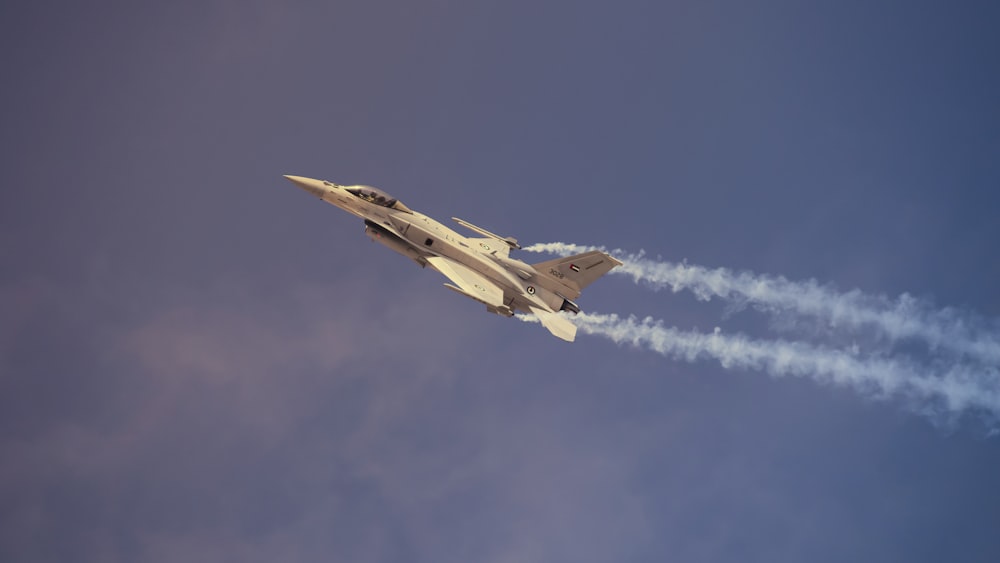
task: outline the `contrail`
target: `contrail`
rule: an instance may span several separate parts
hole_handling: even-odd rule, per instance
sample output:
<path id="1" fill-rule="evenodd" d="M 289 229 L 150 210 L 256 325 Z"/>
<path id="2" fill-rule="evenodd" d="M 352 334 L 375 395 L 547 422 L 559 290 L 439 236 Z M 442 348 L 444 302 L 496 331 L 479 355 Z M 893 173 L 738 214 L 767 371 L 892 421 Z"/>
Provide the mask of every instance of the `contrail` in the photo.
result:
<path id="1" fill-rule="evenodd" d="M 690 289 L 699 300 L 709 300 L 715 297 L 740 305 L 749 304 L 762 311 L 770 313 L 790 312 L 822 321 L 829 327 L 841 329 L 871 327 L 893 340 L 916 339 L 923 341 L 932 349 L 943 349 L 993 368 L 1000 366 L 1000 324 L 989 322 L 974 314 L 951 308 L 936 309 L 930 304 L 905 293 L 896 299 L 864 293 L 858 290 L 839 292 L 814 280 L 795 282 L 780 276 L 772 276 L 750 272 L 737 272 L 724 268 L 711 269 L 700 266 L 647 259 L 643 252 L 633 253 L 611 250 L 625 264 L 611 272 L 631 276 L 636 283 L 644 282 L 656 289 L 670 288 L 674 292 Z M 523 250 L 552 253 L 565 256 L 596 249 L 606 251 L 604 247 L 578 245 L 555 242 L 530 245 Z"/>
<path id="2" fill-rule="evenodd" d="M 619 344 L 627 343 L 659 353 L 669 358 L 693 362 L 703 359 L 715 359 L 724 367 L 762 371 L 774 376 L 807 377 L 819 382 L 849 387 L 868 397 L 884 399 L 900 398 L 910 402 L 918 411 L 933 417 L 971 412 L 985 413 L 994 421 L 1000 418 L 1000 372 L 996 369 L 957 363 L 934 363 L 926 367 L 902 357 L 865 357 L 851 352 L 780 340 L 756 340 L 740 334 L 724 334 L 718 328 L 712 333 L 684 331 L 663 324 L 649 317 L 641 320 L 634 317 L 622 318 L 613 314 L 593 314 L 581 313 L 570 319 L 585 333 L 603 336 Z M 518 318 L 527 322 L 538 322 L 533 316 L 518 314 Z"/>

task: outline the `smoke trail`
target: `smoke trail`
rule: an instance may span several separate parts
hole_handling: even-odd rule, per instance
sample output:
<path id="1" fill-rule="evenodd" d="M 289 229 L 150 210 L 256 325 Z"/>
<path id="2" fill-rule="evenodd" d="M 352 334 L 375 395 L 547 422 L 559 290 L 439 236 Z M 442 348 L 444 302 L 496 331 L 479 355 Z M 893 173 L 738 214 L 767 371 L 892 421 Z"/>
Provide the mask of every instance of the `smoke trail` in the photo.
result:
<path id="1" fill-rule="evenodd" d="M 967 411 L 984 413 L 993 421 L 1000 419 L 1000 372 L 995 368 L 987 368 L 956 363 L 922 366 L 905 358 L 865 357 L 853 353 L 782 340 L 756 340 L 740 334 L 723 334 L 718 328 L 712 333 L 685 331 L 663 325 L 649 317 L 639 320 L 634 317 L 621 318 L 613 314 L 593 314 L 581 313 L 570 319 L 585 333 L 603 336 L 619 344 L 627 343 L 659 353 L 669 358 L 693 362 L 703 359 L 716 359 L 723 367 L 763 371 L 773 376 L 807 377 L 819 382 L 849 387 L 868 397 L 884 399 L 899 398 L 909 401 L 919 411 L 930 416 L 957 415 Z M 527 322 L 538 322 L 533 316 L 518 314 L 518 318 Z"/>
<path id="2" fill-rule="evenodd" d="M 611 272 L 631 276 L 636 283 L 644 282 L 656 289 L 670 288 L 674 292 L 690 289 L 698 299 L 707 300 L 717 297 L 739 305 L 750 304 L 759 310 L 770 313 L 789 312 L 818 319 L 833 328 L 849 328 L 872 327 L 893 340 L 920 339 L 934 349 L 941 348 L 992 367 L 1000 366 L 1000 325 L 987 322 L 974 314 L 950 308 L 935 309 L 928 303 L 905 294 L 894 300 L 882 295 L 870 295 L 857 290 L 842 293 L 812 280 L 801 282 L 790 281 L 785 278 L 744 272 L 736 272 L 723 268 L 711 269 L 692 265 L 650 260 L 642 252 L 631 254 L 612 249 L 611 253 L 623 261 L 624 265 Z M 553 253 L 565 256 L 591 250 L 605 248 L 561 243 L 544 243 L 525 247 L 528 251 Z"/>

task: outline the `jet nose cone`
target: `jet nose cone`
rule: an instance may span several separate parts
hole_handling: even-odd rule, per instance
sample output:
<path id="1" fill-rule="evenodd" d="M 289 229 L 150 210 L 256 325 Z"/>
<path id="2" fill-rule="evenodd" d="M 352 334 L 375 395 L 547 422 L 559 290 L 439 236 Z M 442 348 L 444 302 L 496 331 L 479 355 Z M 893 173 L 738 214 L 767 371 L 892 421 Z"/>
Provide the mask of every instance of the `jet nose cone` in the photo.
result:
<path id="1" fill-rule="evenodd" d="M 321 198 L 327 190 L 323 182 L 314 179 L 292 175 L 284 175 L 285 178 L 300 188 Z"/>

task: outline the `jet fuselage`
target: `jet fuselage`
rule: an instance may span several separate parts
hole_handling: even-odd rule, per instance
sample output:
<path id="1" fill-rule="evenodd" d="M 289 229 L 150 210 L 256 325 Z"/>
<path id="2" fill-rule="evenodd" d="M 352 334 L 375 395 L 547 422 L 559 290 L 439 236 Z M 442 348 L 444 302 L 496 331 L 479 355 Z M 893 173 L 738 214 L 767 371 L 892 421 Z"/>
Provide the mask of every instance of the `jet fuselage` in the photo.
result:
<path id="1" fill-rule="evenodd" d="M 367 186 L 342 186 L 330 182 L 295 176 L 285 176 L 292 182 L 323 200 L 365 220 L 366 232 L 371 238 L 412 259 L 423 267 L 428 265 L 427 256 L 440 256 L 459 262 L 499 285 L 504 291 L 504 304 L 493 312 L 509 316 L 518 310 L 531 313 L 531 306 L 557 311 L 563 308 L 565 298 L 552 289 L 531 265 L 507 256 L 505 244 L 502 240 L 488 241 L 468 238 L 433 219 L 404 206 L 400 209 L 386 207 L 375 201 L 370 201 L 350 191 L 371 189 Z M 571 301 L 566 308 L 576 307 Z M 468 295 L 477 300 L 477 295 Z"/>
<path id="2" fill-rule="evenodd" d="M 580 309 L 572 300 L 577 298 L 584 287 L 621 263 L 606 253 L 593 251 L 536 264 L 528 264 L 509 256 L 510 248 L 520 248 L 515 239 L 499 236 L 455 217 L 461 225 L 486 236 L 482 238 L 465 237 L 437 221 L 409 208 L 388 194 L 376 188 L 360 185 L 344 186 L 325 181 L 296 176 L 284 176 L 297 186 L 323 200 L 363 219 L 367 236 L 416 262 L 422 267 L 430 266 L 456 284 L 444 284 L 448 288 L 486 305 L 487 311 L 510 317 L 517 311 L 534 314 L 548 330 L 561 339 L 573 341 L 577 330 L 575 325 L 558 312 L 578 313 Z"/>

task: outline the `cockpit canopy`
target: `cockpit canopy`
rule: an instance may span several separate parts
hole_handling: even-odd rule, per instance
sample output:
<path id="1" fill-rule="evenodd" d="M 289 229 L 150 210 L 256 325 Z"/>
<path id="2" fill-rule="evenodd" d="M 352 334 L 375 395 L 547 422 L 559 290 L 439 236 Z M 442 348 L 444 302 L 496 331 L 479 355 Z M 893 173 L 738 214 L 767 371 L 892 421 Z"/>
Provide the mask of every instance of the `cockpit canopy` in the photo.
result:
<path id="1" fill-rule="evenodd" d="M 375 187 L 363 185 L 358 185 L 344 188 L 350 193 L 368 202 L 381 206 L 395 209 L 411 213 L 412 211 L 396 199 L 387 193 Z"/>

